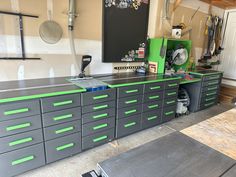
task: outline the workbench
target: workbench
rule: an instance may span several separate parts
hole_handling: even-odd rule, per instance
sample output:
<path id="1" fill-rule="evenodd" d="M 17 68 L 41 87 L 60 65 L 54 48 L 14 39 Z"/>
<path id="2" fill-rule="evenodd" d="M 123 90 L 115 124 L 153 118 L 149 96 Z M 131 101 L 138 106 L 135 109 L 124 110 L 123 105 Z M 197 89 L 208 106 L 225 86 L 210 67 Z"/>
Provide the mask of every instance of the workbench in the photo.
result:
<path id="1" fill-rule="evenodd" d="M 83 88 L 68 81 L 69 77 L 53 78 L 29 80 L 2 82 L 0 84 L 0 113 L 1 117 L 0 122 L 0 177 L 11 177 L 79 153 L 119 138 L 169 121 L 175 118 L 178 91 L 179 87 L 184 85 L 199 84 L 199 92 L 196 92 L 198 98 L 202 98 L 197 101 L 198 109 L 202 109 L 207 108 L 217 103 L 219 85 L 221 81 L 222 72 L 211 71 L 210 75 L 191 73 L 197 77 L 190 81 L 182 80 L 177 76 L 170 76 L 153 74 L 139 75 L 132 73 L 105 75 L 97 75 L 93 77 L 107 84 L 109 89 L 93 92 L 87 92 L 86 88 Z M 214 90 L 208 90 L 209 83 L 214 86 Z M 210 100 L 202 100 L 206 98 L 212 99 Z"/>

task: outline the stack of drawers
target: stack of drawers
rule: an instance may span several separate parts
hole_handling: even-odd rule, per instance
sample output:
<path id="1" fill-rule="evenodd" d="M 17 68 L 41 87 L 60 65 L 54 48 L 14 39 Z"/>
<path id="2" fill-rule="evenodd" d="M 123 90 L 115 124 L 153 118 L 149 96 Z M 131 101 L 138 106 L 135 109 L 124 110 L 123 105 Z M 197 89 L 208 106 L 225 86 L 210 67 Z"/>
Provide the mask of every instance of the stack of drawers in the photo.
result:
<path id="1" fill-rule="evenodd" d="M 175 118 L 177 102 L 177 98 L 178 94 L 179 85 L 180 79 L 176 80 L 167 81 L 165 84 L 164 100 L 163 105 L 164 106 L 162 116 L 162 123 L 167 122 Z"/>
<path id="2" fill-rule="evenodd" d="M 81 115 L 80 98 L 80 94 L 74 94 L 70 95 L 45 98 L 41 100 L 43 126 L 45 144 L 46 158 L 46 163 L 49 163 L 65 158 L 81 152 Z"/>
<path id="3" fill-rule="evenodd" d="M 89 149 L 108 142 L 114 139 L 115 129 L 116 101 L 115 103 L 116 97 L 116 89 L 108 89 L 108 90 L 92 92 L 82 93 L 82 150 L 84 150 Z"/>
<path id="4" fill-rule="evenodd" d="M 217 73 L 217 74 L 212 75 L 208 76 L 203 76 L 202 86 L 200 98 L 199 109 L 202 110 L 209 107 L 214 105 L 218 102 L 218 98 L 220 87 L 221 82 L 222 74 Z"/>
<path id="5" fill-rule="evenodd" d="M 135 86 L 130 86 L 118 88 L 117 91 L 117 110 L 116 131 L 116 137 L 119 138 L 130 134 L 141 130 L 141 119 L 142 111 L 143 93 L 144 85 L 133 85 Z"/>
<path id="6" fill-rule="evenodd" d="M 35 100 L 31 101 L 12 103 L 0 105 L 0 167 L 1 177 L 8 177 L 16 175 L 41 166 L 45 165 L 45 160 L 42 129 L 40 110 L 40 105 L 39 100 Z"/>
<path id="7" fill-rule="evenodd" d="M 161 123 L 162 120 L 161 115 L 162 117 L 163 99 L 165 82 L 159 82 L 157 83 L 147 84 L 143 87 L 145 87 L 144 92 L 143 108 L 142 119 L 142 129 L 144 129 L 152 127 L 157 125 Z"/>

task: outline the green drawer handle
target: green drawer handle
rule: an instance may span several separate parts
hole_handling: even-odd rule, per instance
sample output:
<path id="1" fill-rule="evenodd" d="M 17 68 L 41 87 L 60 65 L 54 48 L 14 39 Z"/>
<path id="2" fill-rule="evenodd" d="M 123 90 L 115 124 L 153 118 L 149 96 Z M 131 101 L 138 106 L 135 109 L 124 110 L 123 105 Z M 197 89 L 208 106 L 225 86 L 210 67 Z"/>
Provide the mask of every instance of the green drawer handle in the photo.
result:
<path id="1" fill-rule="evenodd" d="M 21 108 L 23 109 L 12 110 L 4 112 L 5 117 L 6 116 L 13 115 L 21 113 L 29 112 L 29 108 Z"/>
<path id="2" fill-rule="evenodd" d="M 99 138 L 93 139 L 93 141 L 94 143 L 104 140 L 108 138 L 108 136 L 104 135 L 106 136 L 97 137 Z"/>
<path id="3" fill-rule="evenodd" d="M 168 84 L 169 87 L 173 87 L 179 85 L 176 83 L 172 84 Z"/>
<path id="4" fill-rule="evenodd" d="M 173 101 L 166 102 L 168 105 L 171 104 L 175 103 L 176 101 L 173 100 Z"/>
<path id="5" fill-rule="evenodd" d="M 208 77 L 208 79 L 211 79 L 209 80 L 214 79 L 219 79 L 221 77 L 219 76 L 211 76 L 213 77 Z"/>
<path id="6" fill-rule="evenodd" d="M 209 96 L 214 95 L 218 93 L 216 92 L 213 92 L 205 95 Z"/>
<path id="7" fill-rule="evenodd" d="M 96 110 L 108 108 L 108 105 L 103 105 L 94 107 L 93 106 L 93 110 Z"/>
<path id="8" fill-rule="evenodd" d="M 131 101 L 126 101 L 125 104 L 129 104 L 136 103 L 139 101 L 137 100 L 129 100 Z"/>
<path id="9" fill-rule="evenodd" d="M 172 92 L 167 94 L 169 96 L 176 95 L 178 93 L 176 92 Z"/>
<path id="10" fill-rule="evenodd" d="M 75 144 L 73 143 L 69 143 L 71 144 L 65 144 L 67 145 L 60 146 L 56 148 L 57 151 L 61 151 L 69 148 L 74 147 Z"/>
<path id="11" fill-rule="evenodd" d="M 148 106 L 149 109 L 158 108 L 159 106 L 157 103 L 156 105 L 152 105 Z"/>
<path id="12" fill-rule="evenodd" d="M 211 102 L 211 103 L 206 104 L 203 106 L 209 106 L 215 104 L 215 102 Z"/>
<path id="13" fill-rule="evenodd" d="M 31 126 L 31 123 L 26 123 L 18 125 L 7 127 L 6 130 L 8 131 L 12 131 L 20 129 L 26 128 Z"/>
<path id="14" fill-rule="evenodd" d="M 102 95 L 93 97 L 93 100 L 97 100 L 101 99 L 108 98 L 109 95 L 105 94 L 107 95 Z"/>
<path id="15" fill-rule="evenodd" d="M 73 114 L 67 114 L 69 115 L 65 115 L 56 117 L 53 118 L 54 121 L 58 121 L 71 118 L 73 117 Z"/>
<path id="16" fill-rule="evenodd" d="M 214 90 L 218 88 L 219 87 L 211 87 L 213 88 L 208 88 L 208 91 Z"/>
<path id="17" fill-rule="evenodd" d="M 218 84 L 218 81 L 214 81 L 216 82 L 209 82 L 208 85 L 213 85 Z"/>
<path id="18" fill-rule="evenodd" d="M 70 104 L 74 103 L 73 102 L 73 100 L 70 100 L 66 101 L 53 103 L 54 108 L 55 107 L 62 106 Z"/>
<path id="19" fill-rule="evenodd" d="M 70 127 L 69 127 L 58 130 L 55 131 L 55 134 L 59 134 L 63 133 L 74 130 L 74 127 L 72 126 Z"/>
<path id="20" fill-rule="evenodd" d="M 97 130 L 103 128 L 108 127 L 108 126 L 107 122 L 106 124 L 103 124 L 93 127 L 93 130 Z"/>
<path id="21" fill-rule="evenodd" d="M 36 158 L 32 155 L 32 156 L 25 157 L 21 159 L 16 160 L 11 163 L 12 165 L 13 166 L 21 164 L 32 160 Z"/>
<path id="22" fill-rule="evenodd" d="M 158 118 L 156 117 L 158 116 L 153 116 L 151 117 L 150 117 L 146 120 L 150 121 Z"/>
<path id="23" fill-rule="evenodd" d="M 10 147 L 22 144 L 27 143 L 33 141 L 33 139 L 31 136 L 30 138 L 26 138 L 22 139 L 12 142 L 9 143 L 9 145 Z"/>
<path id="24" fill-rule="evenodd" d="M 134 110 L 126 111 L 125 113 L 126 115 L 134 113 L 138 112 L 137 111 L 135 108 Z"/>
<path id="25" fill-rule="evenodd" d="M 124 127 L 127 128 L 131 127 L 137 124 L 136 122 L 132 122 L 132 123 L 125 124 Z"/>
<path id="26" fill-rule="evenodd" d="M 124 92 L 128 94 L 129 93 L 134 93 L 138 92 L 138 89 L 134 89 L 136 90 L 129 90 Z"/>
<path id="27" fill-rule="evenodd" d="M 105 114 L 101 114 L 99 115 L 93 116 L 93 119 L 97 119 L 105 117 L 109 116 L 108 115 L 108 113 L 103 113 Z"/>
<path id="28" fill-rule="evenodd" d="M 164 114 L 168 116 L 169 115 L 175 114 L 174 113 L 174 111 L 170 111 L 172 112 L 168 112 Z"/>
<path id="29" fill-rule="evenodd" d="M 150 87 L 151 90 L 156 90 L 161 88 L 161 86 L 157 86 L 153 87 Z"/>
<path id="30" fill-rule="evenodd" d="M 212 97 L 214 98 L 205 99 L 205 101 L 211 101 L 216 99 L 216 97 Z"/>
<path id="31" fill-rule="evenodd" d="M 157 99 L 161 96 L 150 96 L 149 98 L 150 100 Z"/>

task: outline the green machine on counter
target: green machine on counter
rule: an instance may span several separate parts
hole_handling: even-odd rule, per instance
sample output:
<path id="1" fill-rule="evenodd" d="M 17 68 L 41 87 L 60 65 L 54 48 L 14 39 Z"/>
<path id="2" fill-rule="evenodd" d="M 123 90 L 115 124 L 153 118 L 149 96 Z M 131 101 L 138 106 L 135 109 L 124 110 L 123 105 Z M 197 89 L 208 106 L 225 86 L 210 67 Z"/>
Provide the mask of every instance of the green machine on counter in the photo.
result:
<path id="1" fill-rule="evenodd" d="M 150 45 L 148 61 L 149 61 L 149 68 L 154 72 L 161 74 L 165 73 L 167 59 L 168 57 L 168 52 L 171 51 L 175 50 L 178 46 L 182 46 L 182 48 L 186 49 L 187 53 L 188 53 L 186 61 L 183 64 L 179 65 L 173 64 L 172 67 L 175 71 L 181 70 L 186 71 L 190 60 L 190 56 L 192 45 L 192 41 L 188 40 L 173 39 L 163 38 L 152 38 L 154 39 L 150 39 Z"/>

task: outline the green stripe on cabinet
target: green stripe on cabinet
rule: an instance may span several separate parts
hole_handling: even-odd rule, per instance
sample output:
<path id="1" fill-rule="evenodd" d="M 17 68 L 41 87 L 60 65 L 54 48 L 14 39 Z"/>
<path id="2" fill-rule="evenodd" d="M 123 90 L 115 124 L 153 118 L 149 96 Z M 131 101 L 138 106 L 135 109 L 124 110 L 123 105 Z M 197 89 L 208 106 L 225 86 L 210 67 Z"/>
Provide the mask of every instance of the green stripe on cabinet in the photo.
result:
<path id="1" fill-rule="evenodd" d="M 106 113 L 102 114 L 93 116 L 93 119 L 97 119 L 107 117 L 108 115 L 108 113 Z"/>
<path id="2" fill-rule="evenodd" d="M 21 124 L 7 127 L 6 128 L 7 131 L 12 131 L 20 129 L 27 128 L 31 126 L 31 123 L 23 123 L 25 124 Z"/>
<path id="3" fill-rule="evenodd" d="M 64 115 L 56 117 L 53 118 L 54 121 L 58 121 L 68 119 L 73 117 L 73 114 L 67 114 L 69 115 Z"/>
<path id="4" fill-rule="evenodd" d="M 100 137 L 99 137 L 95 139 L 93 139 L 93 141 L 94 143 L 104 140 L 108 138 L 109 137 L 105 135 Z"/>
<path id="5" fill-rule="evenodd" d="M 60 146 L 56 148 L 57 151 L 61 151 L 69 148 L 74 147 L 75 144 L 73 143 L 69 143 L 71 144 L 65 144 L 67 145 Z"/>
<path id="6" fill-rule="evenodd" d="M 4 112 L 4 115 L 8 116 L 11 115 L 15 115 L 16 114 L 29 112 L 29 108 L 24 108 L 20 109 L 12 110 Z"/>
<path id="7" fill-rule="evenodd" d="M 58 130 L 55 131 L 55 134 L 59 134 L 63 133 L 74 130 L 74 127 L 72 126 L 70 127 L 69 127 Z"/>
<path id="8" fill-rule="evenodd" d="M 14 166 L 17 165 L 30 161 L 34 159 L 35 158 L 32 154 L 32 156 L 25 157 L 14 161 L 11 163 L 13 167 Z"/>
<path id="9" fill-rule="evenodd" d="M 54 108 L 55 107 L 68 105 L 73 103 L 73 100 L 69 100 L 65 101 L 53 103 Z"/>
<path id="10" fill-rule="evenodd" d="M 146 119 L 149 121 L 154 120 L 158 118 L 157 116 L 153 116 Z"/>
<path id="11" fill-rule="evenodd" d="M 124 127 L 127 128 L 134 126 L 138 123 L 134 122 L 130 122 L 132 123 L 125 124 Z"/>
<path id="12" fill-rule="evenodd" d="M 153 80 L 145 81 L 129 83 L 119 84 L 109 84 L 107 85 L 111 88 L 124 87 L 128 86 L 137 85 L 152 83 L 163 82 L 173 80 L 179 80 L 182 78 L 180 77 L 174 77 L 176 78 L 161 79 Z"/>
<path id="13" fill-rule="evenodd" d="M 93 130 L 96 130 L 101 129 L 109 126 L 108 125 L 107 123 L 105 124 L 103 124 L 93 127 Z"/>
<path id="14" fill-rule="evenodd" d="M 104 105 L 93 107 L 93 110 L 96 110 L 108 108 L 108 107 L 107 103 L 106 105 Z"/>
<path id="15" fill-rule="evenodd" d="M 101 95 L 93 97 L 93 100 L 97 100 L 107 98 L 110 96 L 106 94 L 107 95 Z"/>
<path id="16" fill-rule="evenodd" d="M 35 99 L 43 98 L 48 97 L 56 96 L 65 95 L 77 93 L 86 92 L 86 89 L 78 89 L 78 90 L 62 91 L 49 93 L 39 94 L 31 95 L 23 96 L 8 98 L 0 99 L 0 103 L 6 103 L 20 101 Z"/>
<path id="17" fill-rule="evenodd" d="M 9 145 L 10 147 L 22 144 L 30 142 L 34 141 L 33 140 L 33 139 L 31 136 L 30 138 L 26 138 L 14 141 L 9 143 Z"/>

